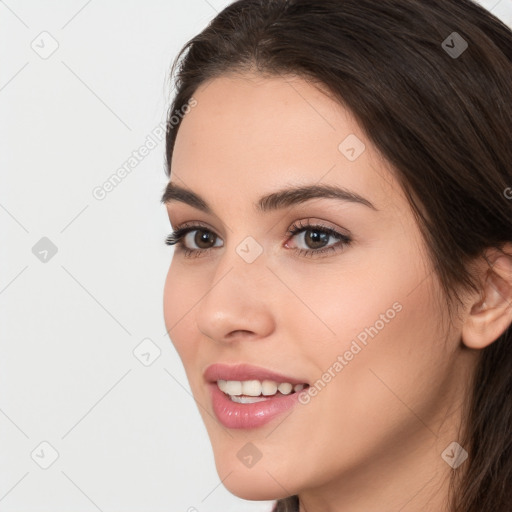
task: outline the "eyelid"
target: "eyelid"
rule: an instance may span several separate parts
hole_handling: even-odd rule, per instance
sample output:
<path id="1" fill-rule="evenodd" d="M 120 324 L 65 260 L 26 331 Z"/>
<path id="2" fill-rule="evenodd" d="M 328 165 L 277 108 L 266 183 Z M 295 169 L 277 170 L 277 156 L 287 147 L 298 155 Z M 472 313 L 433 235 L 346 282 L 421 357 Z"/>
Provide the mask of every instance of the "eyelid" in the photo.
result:
<path id="1" fill-rule="evenodd" d="M 208 230 L 217 235 L 217 230 L 210 225 L 202 221 L 186 221 L 176 225 L 176 227 L 171 221 L 171 224 L 175 231 L 177 231 L 185 229 L 189 227 L 196 227 L 194 228 L 200 227 L 204 228 Z"/>
<path id="2" fill-rule="evenodd" d="M 340 236 L 353 240 L 354 238 L 350 231 L 328 221 L 315 217 L 309 217 L 304 219 L 296 220 L 291 223 L 286 231 L 286 236 L 291 237 L 295 235 L 294 230 L 299 231 L 299 227 L 304 229 L 310 226 L 317 228 L 322 228 L 334 231 Z M 195 228 L 202 227 L 224 240 L 224 239 L 215 228 L 211 227 L 209 224 L 202 221 L 184 221 L 186 222 L 178 223 L 176 226 L 171 222 L 174 232 L 182 231 L 188 228 Z"/>
<path id="3" fill-rule="evenodd" d="M 183 239 L 187 234 L 196 230 L 199 228 L 204 228 L 205 230 L 210 232 L 223 241 L 223 237 L 218 235 L 216 230 L 206 223 L 202 221 L 185 221 L 187 222 L 178 223 L 176 226 L 171 222 L 173 229 L 172 233 L 166 237 L 165 243 L 168 245 L 175 245 L 180 248 L 183 247 Z M 194 250 L 195 252 L 199 252 L 202 250 Z"/>
<path id="4" fill-rule="evenodd" d="M 322 228 L 327 230 L 331 230 L 336 232 L 340 235 L 349 238 L 353 239 L 351 232 L 347 229 L 325 220 L 315 217 L 310 217 L 301 219 L 292 223 L 290 227 L 287 231 L 288 235 L 291 231 L 291 228 L 301 226 L 299 227 L 305 228 L 311 226 L 318 228 Z"/>
<path id="5" fill-rule="evenodd" d="M 311 218 L 295 221 L 289 228 L 286 234 L 288 238 L 283 246 L 295 256 L 317 258 L 325 257 L 327 254 L 332 252 L 336 254 L 345 251 L 345 249 L 353 245 L 354 239 L 351 234 L 347 234 L 345 229 L 331 227 L 325 224 L 325 221 L 321 220 L 313 221 Z M 207 256 L 214 247 L 209 247 L 205 249 L 191 249 L 185 246 L 184 241 L 189 233 L 200 230 L 202 228 L 215 236 L 218 240 L 224 240 L 216 232 L 209 227 L 198 221 L 191 221 L 180 224 L 168 237 L 165 242 L 168 245 L 176 245 L 178 249 L 184 253 L 185 258 Z M 298 235 L 308 231 L 319 231 L 337 240 L 335 244 L 328 245 L 320 248 L 306 249 L 301 249 L 297 247 L 288 247 L 288 241 Z"/>

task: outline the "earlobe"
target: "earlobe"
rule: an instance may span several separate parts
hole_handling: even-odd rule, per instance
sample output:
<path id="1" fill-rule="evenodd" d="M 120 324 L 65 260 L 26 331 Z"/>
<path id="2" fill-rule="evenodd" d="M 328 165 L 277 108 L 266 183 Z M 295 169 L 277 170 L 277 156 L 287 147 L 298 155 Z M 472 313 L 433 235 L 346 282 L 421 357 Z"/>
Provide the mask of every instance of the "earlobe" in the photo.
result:
<path id="1" fill-rule="evenodd" d="M 500 252 L 495 254 L 493 260 L 487 260 L 491 266 L 485 273 L 485 278 L 482 284 L 482 292 L 472 305 L 462 328 L 462 341 L 467 347 L 475 349 L 482 349 L 494 342 L 502 335 L 512 322 L 512 256 Z"/>

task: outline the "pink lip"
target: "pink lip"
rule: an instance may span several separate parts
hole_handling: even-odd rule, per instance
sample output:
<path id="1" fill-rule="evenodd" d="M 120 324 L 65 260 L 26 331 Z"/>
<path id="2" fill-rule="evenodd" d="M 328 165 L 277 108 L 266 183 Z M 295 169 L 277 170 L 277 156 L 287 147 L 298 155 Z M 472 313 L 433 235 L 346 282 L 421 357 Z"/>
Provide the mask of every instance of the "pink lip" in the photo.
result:
<path id="1" fill-rule="evenodd" d="M 213 364 L 207 368 L 204 374 L 209 389 L 215 415 L 222 425 L 227 428 L 238 429 L 248 429 L 261 427 L 297 404 L 300 393 L 307 392 L 307 389 L 287 395 L 278 395 L 268 398 L 264 401 L 248 404 L 235 403 L 217 387 L 216 380 L 272 380 L 279 383 L 288 382 L 293 385 L 306 383 L 306 381 L 286 376 L 258 367 L 242 364 L 235 365 Z"/>
<path id="2" fill-rule="evenodd" d="M 306 379 L 302 380 L 290 376 L 286 376 L 261 367 L 245 364 L 228 365 L 226 364 L 216 363 L 207 367 L 204 373 L 205 381 L 212 382 L 219 380 L 234 380 L 238 381 L 251 380 L 271 380 L 280 383 L 288 382 L 293 385 L 307 383 Z"/>

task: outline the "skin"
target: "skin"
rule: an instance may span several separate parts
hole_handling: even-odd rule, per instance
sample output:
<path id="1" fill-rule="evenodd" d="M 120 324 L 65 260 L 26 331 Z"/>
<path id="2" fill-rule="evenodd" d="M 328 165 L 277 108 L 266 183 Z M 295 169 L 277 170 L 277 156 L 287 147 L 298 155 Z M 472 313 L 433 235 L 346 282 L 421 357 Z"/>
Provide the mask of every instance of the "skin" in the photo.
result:
<path id="1" fill-rule="evenodd" d="M 408 203 L 391 170 L 348 111 L 322 91 L 299 78 L 229 74 L 202 85 L 194 94 L 198 104 L 186 115 L 178 132 L 171 168 L 171 180 L 198 193 L 213 208 L 214 216 L 174 200 L 166 206 L 172 227 L 197 221 L 207 225 L 219 245 L 203 256 L 187 258 L 177 247 L 164 286 L 164 312 L 167 329 L 184 365 L 189 383 L 210 437 L 219 476 L 228 491 L 247 500 L 271 500 L 298 493 L 302 511 L 387 512 L 402 510 L 442 512 L 446 507 L 451 468 L 440 456 L 449 444 L 457 440 L 469 383 L 480 349 L 492 342 L 510 322 L 510 308 L 503 305 L 512 274 L 510 262 L 500 263 L 507 282 L 488 281 L 490 296 L 485 307 L 478 306 L 481 296 L 469 294 L 461 314 L 449 324 L 439 285 Z M 226 429 L 216 420 L 202 373 L 213 362 L 255 364 L 314 384 L 351 345 L 352 341 L 398 301 L 402 308 L 311 401 L 255 430 Z M 257 212 L 253 206 L 260 196 L 287 186 L 320 183 L 347 187 L 372 202 L 377 210 L 359 204 L 323 198 L 268 213 Z M 297 255 L 292 248 L 311 249 L 300 233 L 292 238 L 286 234 L 292 223 L 310 219 L 351 235 L 352 245 L 315 256 Z M 337 148 L 350 133 L 365 143 L 366 150 L 352 163 Z M 264 251 L 253 263 L 246 263 L 235 250 L 248 235 L 254 238 Z M 249 441 L 263 454 L 260 460 L 249 469 L 236 456 Z M 188 248 L 202 248 L 191 241 Z M 337 244 L 332 237 L 325 245 Z"/>

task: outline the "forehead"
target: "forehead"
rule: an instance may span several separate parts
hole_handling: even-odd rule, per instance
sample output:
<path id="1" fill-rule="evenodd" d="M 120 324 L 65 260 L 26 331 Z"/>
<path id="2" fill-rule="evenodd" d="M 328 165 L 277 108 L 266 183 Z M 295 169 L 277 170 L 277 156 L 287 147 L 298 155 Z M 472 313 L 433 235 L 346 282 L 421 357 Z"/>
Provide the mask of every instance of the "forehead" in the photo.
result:
<path id="1" fill-rule="evenodd" d="M 204 84 L 193 94 L 197 104 L 185 116 L 178 131 L 171 166 L 171 174 L 205 197 L 222 194 L 223 199 L 233 199 L 232 194 L 259 196 L 286 185 L 296 185 L 322 182 L 344 186 L 369 197 L 375 205 L 389 199 L 391 190 L 396 188 L 393 178 L 378 152 L 366 137 L 352 114 L 339 103 L 328 96 L 325 92 L 297 77 L 264 77 L 257 75 L 225 75 Z"/>
<path id="2" fill-rule="evenodd" d="M 237 142 L 236 146 L 231 148 L 231 152 L 238 147 L 254 150 L 260 149 L 262 153 L 279 147 L 285 141 L 288 147 L 298 149 L 304 141 L 321 140 L 331 144 L 332 154 L 336 151 L 337 145 L 332 146 L 345 132 L 352 133 L 359 130 L 355 121 L 347 110 L 315 87 L 298 78 L 288 77 L 264 77 L 257 75 L 231 75 L 219 77 L 202 85 L 194 94 L 197 104 L 185 117 L 178 133 L 178 138 L 187 139 L 188 131 L 193 131 L 194 137 L 204 143 L 218 143 L 224 140 L 230 143 Z"/>

